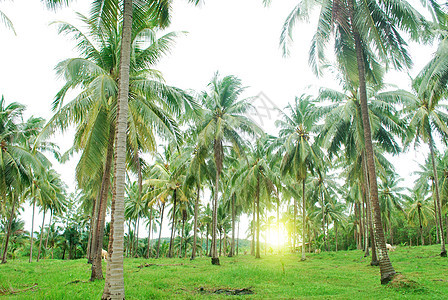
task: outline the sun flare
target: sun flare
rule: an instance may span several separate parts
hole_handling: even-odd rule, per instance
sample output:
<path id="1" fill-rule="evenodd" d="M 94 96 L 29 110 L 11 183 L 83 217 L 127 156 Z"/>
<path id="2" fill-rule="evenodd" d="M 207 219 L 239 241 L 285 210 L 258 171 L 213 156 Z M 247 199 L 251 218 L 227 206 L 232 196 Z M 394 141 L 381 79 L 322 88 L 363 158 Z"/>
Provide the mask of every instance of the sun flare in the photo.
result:
<path id="1" fill-rule="evenodd" d="M 287 236 L 285 228 L 281 223 L 278 229 L 277 226 L 276 226 L 272 228 L 268 231 L 267 236 L 268 240 L 267 241 L 272 247 L 276 248 L 280 248 L 284 246 L 287 242 Z"/>

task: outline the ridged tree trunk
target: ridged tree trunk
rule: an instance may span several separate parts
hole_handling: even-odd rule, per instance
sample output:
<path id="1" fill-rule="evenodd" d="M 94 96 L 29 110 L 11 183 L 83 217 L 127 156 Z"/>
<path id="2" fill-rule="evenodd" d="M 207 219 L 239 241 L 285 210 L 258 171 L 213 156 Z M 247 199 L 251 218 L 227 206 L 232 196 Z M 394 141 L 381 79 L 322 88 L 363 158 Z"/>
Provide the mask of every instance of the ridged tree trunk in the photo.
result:
<path id="1" fill-rule="evenodd" d="M 235 198 L 236 196 L 234 192 L 231 197 L 231 205 L 232 223 L 232 233 L 231 246 L 230 250 L 229 257 L 233 257 L 235 254 L 235 221 L 236 217 L 235 206 Z"/>
<path id="2" fill-rule="evenodd" d="M 173 248 L 175 232 L 176 224 L 176 215 L 177 197 L 177 191 L 178 190 L 174 189 L 173 194 L 173 199 L 174 205 L 173 203 L 172 222 L 171 232 L 169 248 L 168 257 L 172 258 L 173 256 Z"/>
<path id="3" fill-rule="evenodd" d="M 100 193 L 97 218 L 95 231 L 93 240 L 92 249 L 92 259 L 91 276 L 90 281 L 99 280 L 103 280 L 102 261 L 102 257 L 104 230 L 108 196 L 109 192 L 111 169 L 113 160 L 114 142 L 114 129 L 111 123 L 110 127 L 109 138 L 109 143 L 107 148 L 106 157 L 102 182 Z"/>
<path id="4" fill-rule="evenodd" d="M 92 211 L 90 215 L 89 226 L 89 236 L 86 250 L 88 263 L 92 263 L 91 253 L 92 243 L 93 234 L 94 230 L 93 229 L 94 224 L 94 220 L 96 201 L 97 203 L 96 198 L 92 206 Z M 50 221 L 49 225 L 51 225 L 52 213 L 51 211 Z M 48 233 L 45 247 L 47 248 L 48 237 Z"/>
<path id="5" fill-rule="evenodd" d="M 217 231 L 217 215 L 218 203 L 219 185 L 219 181 L 221 170 L 222 172 L 223 156 L 222 141 L 218 140 L 214 140 L 214 154 L 216 169 L 216 173 L 215 184 L 213 204 L 212 229 L 212 256 L 211 261 L 212 265 L 220 265 L 220 263 L 217 251 L 217 241 L 216 237 Z"/>
<path id="6" fill-rule="evenodd" d="M 13 192 L 12 198 L 13 196 L 13 204 L 11 208 L 10 216 L 8 222 L 7 231 L 5 240 L 4 244 L 4 248 L 3 252 L 2 259 L 1 263 L 3 264 L 7 262 L 6 255 L 7 257 L 7 251 L 9 243 L 9 241 L 11 233 L 12 222 L 14 218 L 15 207 L 17 203 L 18 199 L 18 195 L 17 197 Z"/>
<path id="7" fill-rule="evenodd" d="M 256 223 L 256 254 L 255 258 L 261 258 L 260 253 L 260 189 L 259 176 L 259 172 L 257 172 L 256 194 L 256 212 L 257 216 Z"/>
<path id="8" fill-rule="evenodd" d="M 41 229 L 40 239 L 38 252 L 37 261 L 38 262 L 40 258 L 42 247 L 43 234 L 45 221 L 45 216 L 46 212 L 44 209 L 43 216 L 43 217 Z"/>
<path id="9" fill-rule="evenodd" d="M 92 235 L 90 248 L 88 262 L 89 263 L 93 264 L 93 260 L 95 256 L 96 246 L 96 240 L 97 236 L 96 235 L 98 223 L 98 218 L 100 206 L 100 200 L 102 195 L 102 191 L 103 183 L 102 183 L 97 196 L 94 207 L 94 212 L 92 216 L 93 221 L 92 224 L 93 225 L 90 230 L 91 230 L 91 235 Z M 103 182 L 104 181 L 104 177 L 103 176 L 102 181 Z M 104 170 L 103 173 L 104 175 Z"/>
<path id="10" fill-rule="evenodd" d="M 156 254 L 156 258 L 159 258 L 160 251 L 161 237 L 162 231 L 163 219 L 165 204 L 165 202 L 163 202 L 161 208 L 161 212 L 160 216 L 161 220 L 160 219 L 159 234 L 157 248 Z"/>
<path id="11" fill-rule="evenodd" d="M 362 155 L 364 157 L 362 158 L 363 162 L 364 178 L 362 185 L 364 192 L 364 196 L 366 200 L 366 204 L 367 218 L 370 241 L 372 249 L 372 257 L 370 265 L 373 266 L 378 266 L 379 264 L 379 260 L 378 262 L 375 240 L 375 236 L 373 230 L 372 212 L 369 188 L 369 175 L 367 169 L 367 165 L 365 153 L 364 151 Z"/>
<path id="12" fill-rule="evenodd" d="M 34 242 L 33 241 L 34 225 L 35 209 L 35 198 L 33 201 L 32 217 L 32 221 L 30 235 L 30 251 L 29 262 L 30 264 L 32 260 L 33 246 Z"/>
<path id="13" fill-rule="evenodd" d="M 367 168 L 369 176 L 371 206 L 373 211 L 373 219 L 376 248 L 379 261 L 381 277 L 381 283 L 385 284 L 392 280 L 396 273 L 391 263 L 386 249 L 386 245 L 382 226 L 381 213 L 378 196 L 377 178 L 375 166 L 374 155 L 371 132 L 368 107 L 367 102 L 365 71 L 363 51 L 360 36 L 356 29 L 357 28 L 352 28 L 356 51 L 359 82 L 360 102 L 366 152 Z M 352 25 L 354 23 L 354 13 L 353 2 L 349 0 L 349 13 Z"/>
<path id="14" fill-rule="evenodd" d="M 128 106 L 129 83 L 131 46 L 132 16 L 132 0 L 124 0 L 123 4 L 122 39 L 121 47 L 119 94 L 117 106 L 118 106 L 116 128 L 115 162 L 114 171 L 114 184 L 111 214 L 111 230 L 109 246 L 109 255 L 104 292 L 101 299 L 125 299 L 123 271 L 124 227 L 124 204 L 126 161 L 126 141 Z"/>
<path id="15" fill-rule="evenodd" d="M 429 143 L 431 159 L 432 163 L 435 193 L 436 198 L 435 198 L 437 206 L 437 216 L 439 228 L 439 234 L 441 245 L 441 251 L 440 255 L 443 257 L 447 257 L 447 252 L 445 246 L 444 232 L 443 225 L 442 215 L 441 212 L 442 208 L 440 200 L 438 180 L 437 171 L 435 159 L 434 148 L 434 144 L 431 132 L 429 135 Z"/>
<path id="16" fill-rule="evenodd" d="M 302 181 L 302 252 L 301 259 L 302 261 L 306 260 L 305 253 L 305 243 L 306 223 L 306 205 L 305 192 L 305 188 L 306 178 L 303 178 Z"/>
<path id="17" fill-rule="evenodd" d="M 193 242 L 192 251 L 191 260 L 194 260 L 196 257 L 197 240 L 198 222 L 198 212 L 199 208 L 200 190 L 200 186 L 198 183 L 197 188 L 197 195 L 194 208 L 194 223 Z"/>

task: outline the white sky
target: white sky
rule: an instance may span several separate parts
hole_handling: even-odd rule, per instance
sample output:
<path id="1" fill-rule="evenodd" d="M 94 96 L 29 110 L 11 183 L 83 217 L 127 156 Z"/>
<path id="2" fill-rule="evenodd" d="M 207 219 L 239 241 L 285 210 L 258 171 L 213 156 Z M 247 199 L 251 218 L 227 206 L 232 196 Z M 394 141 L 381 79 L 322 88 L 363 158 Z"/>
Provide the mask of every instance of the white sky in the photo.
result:
<path id="1" fill-rule="evenodd" d="M 282 23 L 298 0 L 277 0 L 268 8 L 263 7 L 260 0 L 207 0 L 205 4 L 198 8 L 188 4 L 183 0 L 175 0 L 171 31 L 189 31 L 188 35 L 179 39 L 171 54 L 160 62 L 159 68 L 168 84 L 186 89 L 203 90 L 216 71 L 223 75 L 235 75 L 242 79 L 244 85 L 248 86 L 247 96 L 255 96 L 261 92 L 273 102 L 277 107 L 282 108 L 296 96 L 308 91 L 314 91 L 321 86 L 337 88 L 337 84 L 334 79 L 328 76 L 317 80 L 308 65 L 308 52 L 314 26 L 300 22 L 295 29 L 295 44 L 291 51 L 291 57 L 286 59 L 282 57 L 278 44 Z M 66 37 L 57 35 L 55 26 L 47 26 L 51 21 L 62 20 L 76 24 L 75 10 L 88 15 L 90 1 L 78 0 L 69 8 L 54 13 L 46 10 L 38 0 L 0 2 L 0 8 L 13 22 L 17 33 L 17 37 L 0 25 L 0 94 L 4 95 L 7 103 L 16 101 L 27 105 L 26 118 L 32 115 L 49 119 L 52 114 L 50 108 L 53 97 L 63 84 L 55 78 L 54 66 L 63 59 L 78 56 L 74 50 L 75 43 Z M 420 151 L 410 153 L 394 159 L 394 163 L 401 176 L 411 183 L 410 174 L 417 166 L 415 160 L 421 161 L 423 156 Z M 410 72 L 413 77 L 427 63 L 431 56 L 434 48 L 411 45 L 411 52 L 415 67 Z M 72 160 L 66 164 L 54 166 L 73 192 L 75 186 L 74 175 L 76 160 Z M 392 72 L 387 77 L 386 82 L 395 84 L 399 87 L 409 89 L 409 80 L 407 74 Z M 54 137 L 63 152 L 70 147 L 73 139 L 72 132 Z M 262 124 L 269 133 L 273 131 L 272 126 L 275 116 L 271 116 Z M 35 229 L 41 222 L 41 215 L 35 219 Z M 29 231 L 30 218 L 25 217 L 26 227 Z M 168 236 L 169 232 L 164 230 L 163 236 Z M 24 214 L 29 216 L 29 208 Z"/>

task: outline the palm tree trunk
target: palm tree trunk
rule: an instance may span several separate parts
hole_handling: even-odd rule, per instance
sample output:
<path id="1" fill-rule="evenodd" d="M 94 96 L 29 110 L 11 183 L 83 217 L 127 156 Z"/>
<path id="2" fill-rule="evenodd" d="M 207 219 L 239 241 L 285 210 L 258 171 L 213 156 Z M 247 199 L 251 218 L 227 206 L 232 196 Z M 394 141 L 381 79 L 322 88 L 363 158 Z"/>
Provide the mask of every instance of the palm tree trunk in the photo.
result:
<path id="1" fill-rule="evenodd" d="M 279 197 L 277 197 L 277 219 L 276 217 L 277 225 L 276 223 L 277 227 L 277 235 L 279 239 L 280 237 L 280 227 L 279 212 Z M 280 247 L 278 248 L 279 252 L 280 252 Z"/>
<path id="2" fill-rule="evenodd" d="M 200 186 L 198 183 L 197 188 L 197 195 L 194 208 L 194 223 L 193 242 L 192 251 L 191 260 L 194 260 L 196 256 L 196 246 L 197 240 L 198 214 L 199 205 L 200 193 Z"/>
<path id="3" fill-rule="evenodd" d="M 294 207 L 293 209 L 294 213 L 293 220 L 293 242 L 292 240 L 293 248 L 293 252 L 296 252 L 296 246 L 297 228 L 297 220 L 296 222 L 297 214 L 297 201 L 295 197 L 293 197 L 293 203 Z"/>
<path id="4" fill-rule="evenodd" d="M 44 210 L 43 213 L 43 217 L 41 230 L 39 246 L 38 252 L 37 261 L 38 262 L 40 258 L 42 247 L 43 233 L 44 229 L 45 219 L 46 210 Z"/>
<path id="5" fill-rule="evenodd" d="M 256 225 L 256 198 L 254 198 L 253 201 L 253 206 L 252 215 L 253 213 L 252 220 L 252 233 L 251 250 L 251 255 L 255 256 L 255 243 Z"/>
<path id="6" fill-rule="evenodd" d="M 325 222 L 324 199 L 322 193 L 321 194 L 321 206 L 322 222 L 322 229 L 324 241 L 325 244 L 326 238 L 325 226 Z M 327 250 L 328 252 L 328 247 Z"/>
<path id="7" fill-rule="evenodd" d="M 207 223 L 206 228 L 206 252 L 205 250 L 206 255 L 209 255 L 209 250 L 208 252 L 209 248 L 209 223 Z"/>
<path id="8" fill-rule="evenodd" d="M 32 260 L 33 244 L 33 240 L 34 226 L 35 208 L 35 198 L 33 201 L 32 217 L 32 221 L 30 235 L 30 251 L 29 262 L 30 264 Z"/>
<path id="9" fill-rule="evenodd" d="M 335 250 L 337 253 L 338 249 L 338 237 L 337 222 L 334 222 L 335 232 Z"/>
<path id="10" fill-rule="evenodd" d="M 305 196 L 305 186 L 306 178 L 302 179 L 302 253 L 301 260 L 303 261 L 306 259 L 305 254 L 305 244 L 306 216 L 306 212 L 305 203 L 306 205 Z"/>
<path id="11" fill-rule="evenodd" d="M 365 147 L 366 149 L 367 167 L 369 175 L 370 191 L 371 201 L 374 219 L 374 230 L 376 247 L 379 260 L 381 277 L 381 283 L 385 284 L 392 280 L 396 273 L 391 263 L 387 252 L 381 218 L 381 213 L 378 196 L 377 178 L 374 159 L 374 154 L 372 141 L 368 107 L 367 102 L 366 84 L 365 73 L 364 59 L 361 40 L 360 36 L 356 29 L 352 27 L 355 44 L 355 49 L 357 58 L 357 62 L 359 81 L 359 86 L 361 110 L 363 125 Z M 349 13 L 352 24 L 354 24 L 354 14 L 353 1 L 349 1 Z"/>
<path id="12" fill-rule="evenodd" d="M 48 241 L 49 237 L 50 229 L 52 223 L 53 215 L 53 209 L 50 209 L 50 221 L 49 219 L 47 234 L 45 244 L 45 249 L 48 249 Z M 89 249 L 89 247 L 86 248 Z M 90 238 L 89 239 L 90 241 Z"/>
<path id="13" fill-rule="evenodd" d="M 114 142 L 114 128 L 111 123 L 110 128 L 109 143 L 107 148 L 105 165 L 100 193 L 97 219 L 94 237 L 94 243 L 92 246 L 92 259 L 91 276 L 90 281 L 99 280 L 103 279 L 102 264 L 102 256 L 104 231 L 107 203 L 109 191 L 111 170 L 113 158 Z"/>
<path id="14" fill-rule="evenodd" d="M 429 143 L 431 159 L 432 163 L 433 173 L 435 192 L 437 208 L 437 217 L 439 224 L 439 233 L 441 245 L 441 251 L 440 255 L 443 257 L 447 257 L 447 252 L 445 248 L 444 231 L 443 227 L 443 223 L 441 211 L 442 210 L 439 193 L 439 189 L 437 171 L 435 159 L 434 148 L 434 144 L 431 132 L 429 135 Z"/>
<path id="15" fill-rule="evenodd" d="M 419 205 L 418 210 L 419 223 L 420 235 L 421 239 L 421 243 L 422 247 L 424 245 L 423 230 L 422 224 L 421 209 Z"/>
<path id="16" fill-rule="evenodd" d="M 158 241 L 156 254 L 156 258 L 159 258 L 160 249 L 161 239 L 162 230 L 163 218 L 164 210 L 165 206 L 165 202 L 162 203 L 160 218 L 161 217 L 159 229 L 159 236 Z"/>
<path id="17" fill-rule="evenodd" d="M 13 193 L 12 192 L 13 204 L 11 208 L 10 217 L 9 216 L 7 231 L 4 246 L 4 247 L 1 264 L 2 263 L 3 264 L 7 262 L 7 258 L 6 260 L 8 246 L 11 233 L 12 221 L 13 223 L 15 208 L 16 204 L 18 200 L 18 196 Z"/>
<path id="18" fill-rule="evenodd" d="M 255 258 L 259 258 L 261 257 L 260 254 L 260 189 L 259 176 L 259 172 L 257 172 L 257 176 L 256 195 L 256 211 L 257 215 L 256 226 L 256 254 Z"/>
<path id="19" fill-rule="evenodd" d="M 230 250 L 229 257 L 233 257 L 235 254 L 235 221 L 236 217 L 235 206 L 235 198 L 236 196 L 234 192 L 231 197 L 231 204 L 232 222 L 232 233 L 231 246 Z"/>
<path id="20" fill-rule="evenodd" d="M 91 217 L 93 222 L 92 222 L 90 230 L 92 235 L 90 248 L 88 262 L 89 263 L 93 264 L 93 260 L 95 256 L 97 234 L 98 218 L 100 206 L 100 200 L 102 195 L 102 191 L 103 183 L 102 183 L 100 188 L 94 205 L 92 217 Z M 102 181 L 103 182 L 104 180 L 104 175 Z"/>
<path id="21" fill-rule="evenodd" d="M 126 139 L 128 102 L 131 46 L 132 16 L 133 5 L 132 0 L 124 0 L 123 5 L 122 37 L 121 50 L 120 67 L 119 78 L 120 76 L 116 131 L 115 163 L 114 172 L 114 186 L 111 213 L 111 230 L 109 246 L 109 254 L 104 292 L 101 299 L 125 299 L 123 271 L 124 221 L 124 204 L 125 182 L 126 164 L 125 166 L 126 154 Z"/>
<path id="22" fill-rule="evenodd" d="M 369 175 L 367 169 L 367 163 L 366 159 L 365 152 L 363 152 L 363 159 L 364 179 L 362 183 L 363 190 L 366 203 L 367 217 L 368 226 L 370 238 L 370 241 L 372 249 L 372 255 L 371 266 L 378 266 L 379 262 L 377 258 L 376 252 L 375 236 L 373 230 L 373 226 L 372 215 L 370 195 L 369 186 Z"/>
<path id="23" fill-rule="evenodd" d="M 236 253 L 238 256 L 239 252 L 239 226 L 240 224 L 238 220 L 238 227 L 237 225 L 238 229 L 237 234 L 236 249 Z"/>
<path id="24" fill-rule="evenodd" d="M 137 225 L 135 233 L 136 237 L 136 240 L 134 252 L 134 257 L 138 257 L 138 253 L 139 239 L 139 234 L 138 236 L 139 230 L 139 221 L 140 219 L 138 215 L 137 217 L 137 222 L 136 220 Z"/>
<path id="25" fill-rule="evenodd" d="M 221 155 L 217 154 L 216 155 L 217 150 L 215 150 L 215 161 L 217 166 L 215 182 L 214 196 L 213 203 L 213 207 L 212 228 L 212 256 L 211 261 L 212 265 L 220 265 L 220 264 L 217 251 L 217 242 L 216 238 L 217 230 L 217 212 L 218 204 L 219 182 L 220 172 L 219 168 L 223 166 L 219 164 L 221 163 L 219 162 L 217 162 L 217 157 Z M 217 148 L 216 144 L 214 148 Z M 215 140 L 215 144 L 217 143 Z"/>
<path id="26" fill-rule="evenodd" d="M 93 231 L 94 233 L 93 227 L 94 229 L 93 223 L 94 225 L 94 218 L 95 212 L 96 200 L 95 200 L 92 206 L 92 211 L 90 215 L 89 226 L 89 236 L 86 251 L 87 255 L 88 263 L 92 263 L 91 251 L 92 245 Z M 51 222 L 53 213 L 51 209 L 51 212 L 49 226 L 51 226 Z M 47 238 L 45 246 L 46 249 L 47 247 L 48 237 L 48 233 L 47 236 Z"/>
<path id="27" fill-rule="evenodd" d="M 152 223 L 152 217 L 153 215 L 152 208 L 151 206 L 150 213 L 149 221 L 148 238 L 148 242 L 146 254 L 146 255 L 147 260 L 150 256 L 150 243 L 151 239 Z"/>
<path id="28" fill-rule="evenodd" d="M 170 240 L 168 257 L 172 258 L 173 256 L 173 247 L 174 239 L 176 224 L 176 215 L 177 197 L 177 189 L 174 189 L 173 194 L 173 199 L 174 205 L 173 203 L 172 219 L 172 223 Z"/>

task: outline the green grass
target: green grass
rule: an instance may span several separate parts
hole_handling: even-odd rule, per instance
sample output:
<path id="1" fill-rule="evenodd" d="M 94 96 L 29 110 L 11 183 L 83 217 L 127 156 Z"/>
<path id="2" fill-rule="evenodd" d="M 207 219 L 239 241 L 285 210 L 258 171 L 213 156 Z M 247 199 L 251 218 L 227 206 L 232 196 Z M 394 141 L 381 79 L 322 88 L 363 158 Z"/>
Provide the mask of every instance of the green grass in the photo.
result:
<path id="1" fill-rule="evenodd" d="M 125 287 L 127 299 L 222 299 L 226 298 L 251 299 L 270 299 L 274 298 L 289 299 L 311 298 L 322 299 L 395 299 L 401 298 L 418 299 L 446 299 L 448 294 L 448 259 L 437 256 L 440 246 L 427 246 L 423 247 L 400 247 L 394 252 L 390 253 L 391 260 L 396 270 L 404 275 L 412 284 L 405 287 L 380 286 L 379 267 L 370 267 L 368 258 L 363 258 L 361 251 L 343 251 L 334 253 L 309 254 L 306 261 L 301 262 L 298 255 L 271 255 L 257 260 L 248 255 L 235 258 L 221 257 L 221 266 L 211 266 L 209 258 L 199 258 L 194 261 L 179 259 L 125 259 Z M 0 290 L 19 291 L 37 284 L 34 289 L 3 296 L 12 299 L 100 299 L 105 281 L 89 282 L 90 268 L 85 259 L 72 261 L 51 260 L 29 263 L 25 259 L 10 261 L 5 265 L 0 265 Z M 229 296 L 212 292 L 220 288 L 235 289 L 250 288 L 255 294 L 242 296 Z M 164 265 L 139 268 L 144 263 Z M 182 264 L 173 267 L 166 264 Z"/>

